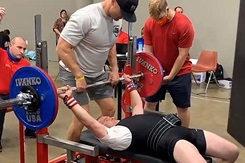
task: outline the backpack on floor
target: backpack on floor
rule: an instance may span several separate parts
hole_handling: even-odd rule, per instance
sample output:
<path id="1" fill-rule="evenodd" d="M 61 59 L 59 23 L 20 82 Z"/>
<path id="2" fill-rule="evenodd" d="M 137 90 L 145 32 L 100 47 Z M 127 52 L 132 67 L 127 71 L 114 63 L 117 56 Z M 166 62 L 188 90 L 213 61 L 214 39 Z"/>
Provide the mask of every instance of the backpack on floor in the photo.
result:
<path id="1" fill-rule="evenodd" d="M 214 73 L 217 80 L 221 80 L 225 78 L 224 77 L 223 66 L 221 64 L 217 64 L 217 67 Z M 208 73 L 207 71 L 206 76 L 205 82 L 207 83 L 210 75 L 209 71 Z M 210 81 L 210 83 L 215 83 L 215 80 L 213 76 L 212 77 Z"/>

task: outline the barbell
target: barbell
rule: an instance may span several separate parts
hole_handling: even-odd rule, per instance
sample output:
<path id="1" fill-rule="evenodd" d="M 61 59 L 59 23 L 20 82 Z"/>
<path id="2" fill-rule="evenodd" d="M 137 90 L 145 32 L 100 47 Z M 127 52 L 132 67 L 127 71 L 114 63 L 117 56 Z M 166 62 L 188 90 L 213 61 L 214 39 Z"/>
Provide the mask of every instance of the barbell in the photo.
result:
<path id="1" fill-rule="evenodd" d="M 38 106 L 39 104 L 38 96 L 36 91 L 30 86 L 24 86 L 20 93 L 16 96 L 16 98 L 5 100 L 0 99 L 0 108 L 4 108 L 9 107 L 14 105 L 18 105 L 22 107 L 26 110 L 31 112 L 35 112 L 37 108 L 32 106 Z M 110 83 L 109 79 L 108 81 L 100 81 L 93 84 L 87 85 L 87 88 L 90 88 L 102 85 L 110 84 Z M 130 79 L 133 79 L 138 78 L 143 76 L 142 72 L 141 74 L 140 74 L 129 76 Z M 57 93 L 58 95 L 66 92 L 57 88 Z M 119 81 L 123 81 L 124 79 L 125 78 L 121 77 L 120 76 Z M 75 91 L 76 89 L 76 87 L 71 87 L 71 90 Z"/>
<path id="2" fill-rule="evenodd" d="M 102 85 L 110 84 L 110 83 L 109 79 L 108 81 L 101 81 L 91 84 L 87 85 L 87 88 L 90 88 Z M 133 75 L 129 76 L 130 79 L 134 79 L 138 78 L 143 77 L 143 73 L 139 73 L 141 74 Z M 63 91 L 58 89 L 57 92 L 59 94 L 61 94 L 65 92 Z M 125 78 L 121 77 L 120 76 L 119 81 L 124 81 L 124 79 Z M 76 89 L 76 87 L 71 87 L 71 90 L 75 91 Z"/>
<path id="3" fill-rule="evenodd" d="M 58 94 L 63 93 L 63 91 L 57 89 L 53 81 L 49 75 L 45 71 L 38 67 L 32 66 L 27 66 L 19 69 L 15 72 L 11 80 L 10 85 L 9 100 L 0 100 L 0 109 L 5 108 L 9 106 L 13 106 L 14 112 L 20 122 L 28 128 L 35 130 L 41 129 L 49 126 L 53 122 L 56 117 L 58 110 Z M 150 53 L 141 52 L 136 54 L 136 74 L 129 77 L 135 79 L 138 86 L 138 91 L 141 97 L 146 97 L 150 96 L 154 94 L 158 91 L 162 84 L 163 76 L 163 70 L 160 64 L 156 58 Z M 88 88 L 111 83 L 109 81 L 102 81 L 87 86 Z M 119 80 L 123 82 L 124 78 L 121 78 Z M 72 87 L 72 91 L 76 89 L 75 87 Z"/>
<path id="4" fill-rule="evenodd" d="M 36 91 L 30 86 L 24 86 L 21 90 L 21 91 L 16 97 L 16 98 L 5 100 L 0 99 L 0 108 L 4 108 L 9 107 L 14 105 L 18 105 L 22 107 L 26 110 L 31 112 L 35 112 L 36 110 L 36 108 L 32 106 L 38 106 L 39 104 L 38 96 Z M 87 88 L 90 88 L 102 85 L 110 84 L 110 83 L 109 79 L 108 81 L 103 81 L 97 82 L 93 84 L 87 85 Z M 140 74 L 129 76 L 130 79 L 133 79 L 138 78 L 143 76 L 142 72 L 141 74 Z M 58 95 L 66 92 L 57 88 L 57 93 Z M 125 78 L 121 77 L 120 76 L 119 81 L 123 81 L 124 79 Z M 76 87 L 71 87 L 71 90 L 75 91 L 76 89 Z"/>

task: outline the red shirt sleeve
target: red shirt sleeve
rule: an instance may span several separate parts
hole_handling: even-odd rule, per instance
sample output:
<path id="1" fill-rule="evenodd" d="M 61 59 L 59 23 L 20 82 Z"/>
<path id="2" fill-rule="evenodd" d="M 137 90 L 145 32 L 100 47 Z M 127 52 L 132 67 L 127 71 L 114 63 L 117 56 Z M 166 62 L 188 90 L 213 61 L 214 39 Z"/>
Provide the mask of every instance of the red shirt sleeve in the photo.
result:
<path id="1" fill-rule="evenodd" d="M 186 24 L 184 27 L 181 28 L 180 36 L 179 40 L 178 47 L 183 48 L 190 48 L 192 45 L 194 37 L 194 31 L 191 23 Z"/>

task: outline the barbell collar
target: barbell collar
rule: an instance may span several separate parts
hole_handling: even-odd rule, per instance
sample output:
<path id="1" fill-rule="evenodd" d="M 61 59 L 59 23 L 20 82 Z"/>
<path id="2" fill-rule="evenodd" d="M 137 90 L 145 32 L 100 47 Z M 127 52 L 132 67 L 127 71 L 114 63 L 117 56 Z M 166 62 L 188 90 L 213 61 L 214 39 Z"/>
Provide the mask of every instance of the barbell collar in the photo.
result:
<path id="1" fill-rule="evenodd" d="M 110 83 L 109 79 L 108 81 L 103 81 L 97 82 L 93 84 L 87 85 L 87 88 L 89 88 L 102 85 L 110 84 Z M 130 76 L 128 77 L 131 79 L 132 79 L 141 77 L 145 74 L 142 73 L 138 74 Z M 58 89 L 57 92 L 57 94 L 61 94 L 66 92 Z M 125 80 L 122 76 L 121 78 L 120 76 L 119 81 L 124 81 Z M 75 91 L 76 89 L 76 87 L 71 87 L 71 90 Z"/>

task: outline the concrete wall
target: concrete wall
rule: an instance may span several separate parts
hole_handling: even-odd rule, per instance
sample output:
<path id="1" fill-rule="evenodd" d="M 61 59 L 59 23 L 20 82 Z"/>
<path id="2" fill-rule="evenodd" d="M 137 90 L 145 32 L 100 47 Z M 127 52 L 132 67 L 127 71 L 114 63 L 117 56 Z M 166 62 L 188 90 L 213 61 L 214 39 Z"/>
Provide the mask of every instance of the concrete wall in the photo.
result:
<path id="1" fill-rule="evenodd" d="M 171 8 L 173 8 L 178 5 L 182 6 L 184 9 L 184 13 L 189 17 L 193 24 L 195 31 L 195 39 L 190 52 L 192 58 L 197 58 L 202 49 L 218 50 L 218 62 L 223 65 L 225 72 L 225 76 L 232 76 L 234 57 L 238 16 L 240 1 L 236 0 L 230 1 L 218 0 L 212 1 L 214 0 L 185 0 L 171 1 L 169 0 L 168 3 Z M 19 35 L 28 40 L 29 44 L 29 49 L 34 50 L 34 14 L 42 14 L 42 40 L 48 40 L 48 50 L 49 60 L 57 60 L 57 56 L 55 52 L 55 36 L 52 27 L 55 20 L 59 17 L 59 13 L 61 9 L 66 9 L 68 13 L 72 13 L 77 9 L 92 3 L 100 2 L 103 0 L 73 0 L 69 1 L 65 0 L 44 0 L 40 1 L 36 0 L 24 0 L 12 2 L 11 0 L 1 0 L 0 6 L 6 7 L 7 11 L 7 15 L 0 26 L 0 30 L 7 28 L 11 30 L 11 37 Z M 148 15 L 148 4 L 149 0 L 139 0 L 139 5 L 136 12 L 137 18 L 137 22 L 133 24 L 133 35 L 140 36 L 140 31 Z M 123 29 L 127 31 L 127 23 L 123 22 Z"/>
<path id="2" fill-rule="evenodd" d="M 57 60 L 57 56 L 55 50 L 55 35 L 52 29 L 54 21 L 59 17 L 59 13 L 62 9 L 66 9 L 69 14 L 73 13 L 77 9 L 89 4 L 92 3 L 92 0 L 74 0 L 70 1 L 64 0 L 25 0 L 17 1 L 13 2 L 12 0 L 1 0 L 0 5 L 5 7 L 7 11 L 6 15 L 0 26 L 0 30 L 10 29 L 11 33 L 10 37 L 21 36 L 28 40 L 28 50 L 35 50 L 35 32 L 34 15 L 41 14 L 42 18 L 42 40 L 48 41 L 48 54 L 49 60 Z"/>

